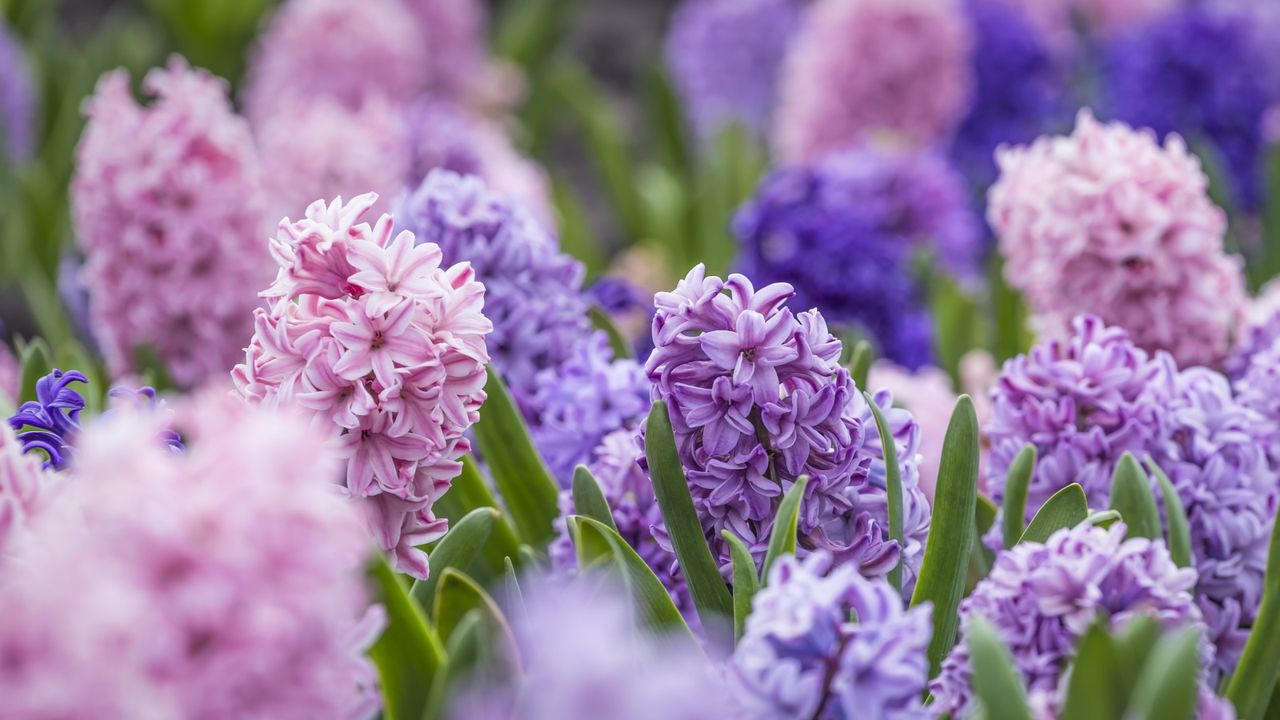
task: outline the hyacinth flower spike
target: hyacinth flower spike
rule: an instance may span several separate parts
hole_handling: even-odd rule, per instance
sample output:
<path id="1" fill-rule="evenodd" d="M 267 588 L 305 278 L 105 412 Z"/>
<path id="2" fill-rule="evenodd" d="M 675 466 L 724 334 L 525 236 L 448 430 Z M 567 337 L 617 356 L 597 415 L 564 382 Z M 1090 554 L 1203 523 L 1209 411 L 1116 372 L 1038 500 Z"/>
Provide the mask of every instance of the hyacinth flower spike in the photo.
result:
<path id="1" fill-rule="evenodd" d="M 63 469 L 70 458 L 69 442 L 72 435 L 80 429 L 80 415 L 85 406 L 85 398 L 69 385 L 73 383 L 88 384 L 87 377 L 78 371 L 63 371 L 55 369 L 36 382 L 36 400 L 24 402 L 9 422 L 26 452 L 37 450 L 43 451 L 49 458 L 43 463 L 46 469 Z"/>

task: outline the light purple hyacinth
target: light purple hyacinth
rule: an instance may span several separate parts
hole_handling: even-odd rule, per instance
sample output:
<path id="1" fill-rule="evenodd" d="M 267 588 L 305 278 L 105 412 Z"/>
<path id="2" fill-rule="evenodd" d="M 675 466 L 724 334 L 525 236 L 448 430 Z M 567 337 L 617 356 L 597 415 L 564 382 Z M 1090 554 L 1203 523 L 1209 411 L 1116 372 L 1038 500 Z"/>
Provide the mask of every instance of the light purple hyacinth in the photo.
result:
<path id="1" fill-rule="evenodd" d="M 447 716 L 474 720 L 596 720 L 607 717 L 611 720 L 721 720 L 733 716 L 725 680 L 691 639 L 659 636 L 635 626 L 636 612 L 619 589 L 588 579 L 570 581 L 527 577 L 521 580 L 524 610 L 510 614 L 523 673 L 518 680 L 478 684 L 463 692 Z"/>
<path id="2" fill-rule="evenodd" d="M 1258 607 L 1280 479 L 1267 454 L 1275 452 L 1276 422 L 1249 405 L 1256 397 L 1245 384 L 1238 399 L 1225 377 L 1203 367 L 1179 370 L 1167 352 L 1150 355 L 1133 344 L 1126 332 L 1088 315 L 1076 318 L 1070 338 L 1042 344 L 1006 363 L 993 393 L 993 419 L 985 428 L 992 447 L 985 470 L 993 498 L 1000 501 L 1011 459 L 1026 442 L 1036 445 L 1039 457 L 1028 495 L 1028 520 L 1050 495 L 1074 481 L 1082 484 L 1091 507 L 1107 507 L 1114 466 L 1125 452 L 1154 460 L 1169 476 L 1189 518 L 1193 554 L 1200 577 L 1195 592 L 1216 646 L 1219 669 L 1228 672 L 1234 667 Z M 1265 397 L 1264 372 L 1258 371 L 1257 387 Z"/>
<path id="3" fill-rule="evenodd" d="M 412 230 L 419 243 L 435 243 L 440 247 L 446 263 L 469 262 L 486 289 L 484 313 L 495 326 L 488 338 L 488 348 L 495 367 L 500 371 L 525 415 L 536 424 L 534 401 L 540 371 L 561 366 L 590 331 L 581 289 L 584 271 L 580 263 L 560 251 L 556 237 L 547 231 L 516 202 L 491 190 L 481 178 L 433 169 L 416 189 L 401 198 L 395 216 L 398 228 Z"/>
<path id="4" fill-rule="evenodd" d="M 33 151 L 33 127 L 36 99 L 30 72 L 21 47 L 5 26 L 0 21 L 0 138 L 3 142 L 3 152 L 12 160 L 20 163 L 29 160 Z"/>
<path id="5" fill-rule="evenodd" d="M 665 44 L 665 57 L 691 123 L 701 137 L 707 138 L 727 124 L 737 123 L 761 138 L 767 133 L 773 108 L 778 74 L 791 39 L 798 27 L 801 9 L 799 0 L 686 0 L 674 10 Z"/>
<path id="6" fill-rule="evenodd" d="M 653 385 L 653 399 L 667 402 L 681 460 L 707 537 L 723 566 L 729 563 L 728 549 L 720 531 L 727 529 L 741 537 L 758 561 L 764 554 L 781 497 L 802 476 L 810 477 L 798 520 L 801 553 L 822 549 L 871 576 L 886 573 L 899 562 L 899 547 L 887 535 L 883 481 L 872 469 L 880 448 L 868 439 L 877 432 L 860 392 L 839 362 L 842 347 L 815 309 L 795 315 L 783 305 L 793 293 L 790 284 L 775 283 L 756 290 L 745 276 L 734 274 L 726 280 L 707 275 L 699 264 L 670 292 L 657 293 L 653 328 L 654 350 L 644 367 Z M 902 427 L 900 457 L 912 461 L 918 431 Z M 923 494 L 907 491 L 907 504 L 923 500 Z M 894 415 L 899 423 L 911 421 L 905 411 Z M 905 472 L 904 482 L 913 482 L 917 473 Z M 922 517 L 914 508 L 908 508 L 907 517 Z M 888 408 L 891 400 L 886 394 L 878 399 Z"/>
<path id="7" fill-rule="evenodd" d="M 1075 653 L 1077 642 L 1090 626 L 1099 621 L 1115 632 L 1140 615 L 1151 615 L 1166 629 L 1204 625 L 1190 592 L 1196 581 L 1195 570 L 1175 567 L 1163 543 L 1141 538 L 1124 539 L 1126 528 L 1118 522 L 1107 529 L 1085 524 L 1056 532 L 1044 543 L 1024 542 L 998 555 L 993 570 L 960 605 L 961 637 L 930 686 L 934 699 L 932 709 L 959 718 L 971 717 L 975 709 L 971 687 L 971 671 L 966 636 L 975 617 L 989 621 L 1012 656 L 1013 663 L 1027 689 L 1033 712 L 1037 717 L 1055 717 L 1061 706 L 1069 664 Z M 1207 673 L 1213 650 L 1206 644 L 1203 653 Z"/>
<path id="8" fill-rule="evenodd" d="M 595 332 L 583 339 L 559 367 L 545 369 L 538 374 L 532 405 L 539 422 L 532 430 L 533 440 L 552 473 L 565 488 L 570 485 L 574 468 L 580 464 L 589 464 L 594 450 L 607 435 L 624 428 L 634 428 L 649 409 L 649 383 L 640 365 L 631 359 L 614 359 L 604 332 Z"/>
<path id="9" fill-rule="evenodd" d="M 815 552 L 802 561 L 792 556 L 781 557 L 771 571 L 767 586 L 755 596 L 743 636 L 735 650 L 729 673 L 741 710 L 734 717 L 756 720 L 787 718 L 823 720 L 880 720 L 926 717 L 921 698 L 928 679 L 926 651 L 932 632 L 932 608 L 928 604 L 905 610 L 901 596 L 883 579 L 864 579 L 848 564 L 833 567 L 830 555 Z"/>

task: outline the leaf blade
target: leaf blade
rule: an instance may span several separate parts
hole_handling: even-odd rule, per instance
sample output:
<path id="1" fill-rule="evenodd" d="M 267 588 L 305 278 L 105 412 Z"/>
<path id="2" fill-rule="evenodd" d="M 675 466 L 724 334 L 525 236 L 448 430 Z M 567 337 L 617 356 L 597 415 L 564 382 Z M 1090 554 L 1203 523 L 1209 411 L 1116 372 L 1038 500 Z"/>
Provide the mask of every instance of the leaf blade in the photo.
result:
<path id="1" fill-rule="evenodd" d="M 1110 508 L 1119 512 L 1127 527 L 1127 537 L 1139 537 L 1155 539 L 1163 536 L 1157 505 L 1148 478 L 1134 456 L 1126 451 L 1118 463 L 1112 477 Z"/>
<path id="2" fill-rule="evenodd" d="M 1172 560 L 1180 567 L 1192 567 L 1194 564 L 1188 519 L 1181 499 L 1168 476 L 1155 462 L 1153 458 L 1147 458 L 1147 465 L 1152 475 L 1156 478 L 1161 491 L 1167 525 L 1167 542 Z"/>
<path id="3" fill-rule="evenodd" d="M 883 413 L 871 395 L 864 390 L 863 395 L 871 410 L 879 435 L 886 472 L 887 513 L 890 537 L 902 548 L 906 548 L 904 531 L 903 506 L 903 491 L 895 441 Z M 900 552 L 898 561 L 888 575 L 888 580 L 895 589 L 902 590 L 902 566 L 904 553 Z"/>
<path id="4" fill-rule="evenodd" d="M 772 532 L 767 549 L 761 576 L 763 583 L 767 584 L 771 568 L 780 557 L 787 554 L 794 555 L 796 550 L 799 510 L 808 481 L 807 476 L 801 476 L 784 495 L 776 514 Z"/>
<path id="5" fill-rule="evenodd" d="M 410 594 L 429 615 L 433 612 L 433 602 L 439 578 L 446 568 L 456 568 L 463 571 L 480 552 L 497 523 L 500 513 L 493 508 L 481 507 L 470 512 L 449 530 L 429 555 L 431 571 L 427 579 L 414 582 Z"/>
<path id="6" fill-rule="evenodd" d="M 754 558 L 742 540 L 726 528 L 721 534 L 729 545 L 731 554 L 733 586 L 734 624 L 735 640 L 740 639 L 745 629 L 745 625 L 752 608 L 752 601 L 759 588 L 759 581 Z"/>
<path id="7" fill-rule="evenodd" d="M 974 619 L 968 630 L 968 641 L 973 669 L 973 679 L 974 691 L 984 711 L 986 720 L 1033 720 L 1020 676 L 1014 668 L 1008 652 L 1001 642 L 990 622 L 980 617 Z"/>
<path id="8" fill-rule="evenodd" d="M 378 673 L 384 700 L 384 712 L 388 720 L 415 720 L 422 716 L 427 704 L 429 686 L 444 661 L 444 651 L 440 639 L 420 608 L 409 595 L 384 557 L 379 556 L 373 562 L 370 572 L 387 615 L 386 628 L 370 650 L 370 656 Z"/>
<path id="9" fill-rule="evenodd" d="M 1034 516 L 1018 542 L 1032 542 L 1045 543 L 1053 533 L 1061 529 L 1074 527 L 1088 518 L 1087 500 L 1082 487 L 1077 483 L 1071 483 L 1051 496 Z"/>
<path id="10" fill-rule="evenodd" d="M 585 466 L 580 465 L 575 468 L 573 479 L 572 492 L 575 513 L 598 521 L 617 533 L 618 529 L 606 498 L 598 482 L 594 476 Z"/>
<path id="11" fill-rule="evenodd" d="M 1025 532 L 1025 521 L 1027 497 L 1030 483 L 1037 460 L 1037 451 L 1035 445 L 1027 444 L 1019 452 L 1011 463 L 1004 488 L 1003 521 L 1002 527 L 1004 547 L 1009 548 L 1017 544 Z"/>

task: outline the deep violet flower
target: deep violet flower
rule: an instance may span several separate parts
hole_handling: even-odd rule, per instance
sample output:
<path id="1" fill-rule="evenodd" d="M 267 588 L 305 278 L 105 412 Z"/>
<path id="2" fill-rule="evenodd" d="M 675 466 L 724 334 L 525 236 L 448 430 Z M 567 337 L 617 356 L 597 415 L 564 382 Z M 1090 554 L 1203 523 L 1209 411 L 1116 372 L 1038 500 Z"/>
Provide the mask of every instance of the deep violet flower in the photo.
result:
<path id="1" fill-rule="evenodd" d="M 70 460 L 70 446 L 72 435 L 80 429 L 80 415 L 86 404 L 85 398 L 70 385 L 74 383 L 88 384 L 88 380 L 84 374 L 74 370 L 66 372 L 54 369 L 47 375 L 38 379 L 36 383 L 36 399 L 22 403 L 15 414 L 8 419 L 8 425 L 17 433 L 17 437 L 26 452 L 39 451 L 45 455 L 44 469 L 62 470 Z"/>

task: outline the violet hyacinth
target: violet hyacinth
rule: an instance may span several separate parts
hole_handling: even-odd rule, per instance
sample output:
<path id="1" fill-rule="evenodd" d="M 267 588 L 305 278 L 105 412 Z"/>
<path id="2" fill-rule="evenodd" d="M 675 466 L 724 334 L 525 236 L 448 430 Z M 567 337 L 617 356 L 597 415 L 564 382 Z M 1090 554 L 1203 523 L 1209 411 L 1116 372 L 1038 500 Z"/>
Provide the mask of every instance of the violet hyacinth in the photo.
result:
<path id="1" fill-rule="evenodd" d="M 1194 141 L 1205 142 L 1217 156 L 1229 178 L 1232 199 L 1246 211 L 1256 210 L 1262 199 L 1263 173 L 1260 161 L 1264 151 L 1263 116 L 1274 101 L 1267 85 L 1266 57 L 1255 44 L 1247 18 L 1192 4 L 1111 41 L 1107 49 L 1106 86 L 1110 114 L 1135 126 L 1151 128 L 1161 136 L 1175 131 Z"/>
<path id="2" fill-rule="evenodd" d="M 55 475 L 42 469 L 39 460 L 28 453 L 23 445 L 7 425 L 0 423 L 0 570 L 4 567 L 8 557 L 17 545 L 30 522 L 45 506 L 50 487 L 55 481 Z"/>
<path id="3" fill-rule="evenodd" d="M 371 549 L 356 512 L 323 481 L 337 462 L 331 447 L 302 420 L 255 410 L 230 397 L 209 393 L 178 408 L 182 429 L 194 442 L 188 454 L 171 454 L 158 436 L 163 426 L 157 415 L 122 413 L 84 429 L 75 476 L 62 485 L 32 522 L 5 567 L 0 596 L 0 656 L 5 657 L 5 672 L 0 674 L 0 717 L 59 717 L 314 718 L 369 718 L 377 711 L 374 670 L 363 655 L 380 629 L 381 614 L 369 610 L 363 570 Z M 76 577 L 76 592 L 67 592 L 67 577 Z"/>
<path id="4" fill-rule="evenodd" d="M 536 425 L 535 402 L 539 372 L 560 366 L 590 332 L 585 303 L 580 294 L 584 272 L 581 264 L 559 251 L 557 238 L 546 230 L 517 202 L 490 189 L 482 179 L 442 170 L 431 171 L 420 186 L 402 198 L 395 213 L 397 226 L 412 231 L 419 242 L 438 244 L 446 262 L 469 262 L 486 289 L 485 314 L 494 324 L 487 346 L 495 364 L 530 423 Z"/>
<path id="5" fill-rule="evenodd" d="M 1087 111 L 1081 111 L 1072 136 L 1041 138 L 1028 147 L 1004 148 L 997 153 L 1001 176 L 989 193 L 988 218 L 1006 258 L 1003 274 L 1010 285 L 1025 295 L 1039 330 L 1050 336 L 1063 336 L 1076 314 L 1089 313 L 1128 330 L 1137 344 L 1148 350 L 1165 349 L 1183 365 L 1219 363 L 1228 353 L 1233 336 L 1243 318 L 1246 299 L 1240 259 L 1224 252 L 1225 215 L 1208 197 L 1206 176 L 1179 136 L 1171 135 L 1161 147 L 1150 131 L 1136 131 L 1120 123 L 1101 124 Z M 1046 195 L 1044 187 L 1058 188 Z"/>
<path id="6" fill-rule="evenodd" d="M 362 220 L 377 198 L 365 194 L 345 203 L 316 201 L 301 220 L 282 224 L 270 247 L 280 269 L 275 283 L 262 293 L 270 307 L 254 312 L 256 328 L 242 364 L 232 372 L 238 392 L 255 403 L 275 406 L 293 403 L 312 412 L 316 429 L 339 440 L 346 461 L 344 489 L 359 502 L 380 548 L 390 553 L 398 569 L 420 578 L 428 575 L 427 556 L 419 547 L 444 535 L 448 520 L 434 517 L 431 506 L 460 471 L 459 459 L 470 447 L 463 434 L 475 421 L 485 397 L 486 335 L 493 327 L 481 311 L 486 291 L 468 264 L 443 265 L 440 247 L 430 243 L 417 244 L 412 232 L 393 233 L 393 218 L 384 214 L 372 225 Z"/>
<path id="7" fill-rule="evenodd" d="M 769 720 L 776 718 L 812 718 L 816 720 L 884 719 L 925 716 L 921 698 L 928 680 L 927 648 L 932 632 L 932 608 L 927 604 L 905 610 L 902 597 L 883 579 L 863 579 L 852 565 L 833 565 L 830 555 L 816 552 L 804 560 L 783 555 L 773 567 L 767 585 L 756 594 L 743 636 L 735 648 L 730 674 L 742 718 Z"/>
<path id="8" fill-rule="evenodd" d="M 653 333 L 655 348 L 644 367 L 653 385 L 652 397 L 668 405 L 677 445 L 696 508 L 714 552 L 727 567 L 730 555 L 720 532 L 726 528 L 739 536 L 758 559 L 764 554 L 780 498 L 803 474 L 809 477 L 799 519 L 800 552 L 825 550 L 869 575 L 884 574 L 897 565 L 902 550 L 887 536 L 883 484 L 872 467 L 879 453 L 876 430 L 862 396 L 839 361 L 841 347 L 816 309 L 795 315 L 783 305 L 794 294 L 791 286 L 778 282 L 756 290 L 745 276 L 733 274 L 726 281 L 707 274 L 699 264 L 670 292 L 657 293 Z M 915 487 L 903 497 L 908 503 L 924 497 Z M 899 456 L 910 460 L 915 448 L 900 447 Z M 906 472 L 903 483 L 914 483 L 915 473 Z M 909 571 L 919 558 L 906 557 Z M 919 437 L 908 427 L 905 437 Z"/>
<path id="9" fill-rule="evenodd" d="M 213 377 L 222 377 L 234 365 L 252 328 L 252 309 L 260 303 L 254 294 L 268 279 L 263 237 L 270 226 L 265 221 L 260 167 L 248 126 L 233 114 L 225 82 L 174 57 L 166 68 L 151 70 L 142 85 L 156 100 L 143 108 L 132 97 L 127 75 L 121 71 L 105 74 L 87 105 L 88 122 L 78 152 L 71 196 L 78 245 L 85 256 L 84 283 L 89 292 L 92 325 L 113 377 L 132 372 L 137 349 L 149 345 L 177 385 L 193 386 Z"/>
<path id="10" fill-rule="evenodd" d="M 1004 479 L 1015 453 L 1027 442 L 1036 445 L 1039 458 L 1028 492 L 1028 517 L 1055 491 L 1074 481 L 1081 484 L 1092 507 L 1108 506 L 1111 474 L 1124 451 L 1155 461 L 1169 476 L 1188 516 L 1193 554 L 1200 577 L 1194 592 L 1218 652 L 1219 668 L 1229 672 L 1237 660 L 1260 599 L 1270 533 L 1280 490 L 1280 476 L 1267 458 L 1276 425 L 1234 395 L 1226 378 L 1200 366 L 1180 371 L 1166 352 L 1152 356 L 1135 346 L 1123 330 L 1105 326 L 1096 316 L 1076 319 L 1070 340 L 1046 342 L 1006 363 L 993 393 L 993 418 L 985 428 L 991 447 L 985 470 L 988 487 L 994 499 L 1003 497 Z"/>
<path id="11" fill-rule="evenodd" d="M 960 605 L 960 638 L 929 687 L 934 699 L 933 710 L 960 718 L 972 717 L 976 708 L 971 688 L 971 670 L 966 636 L 975 617 L 989 621 L 1012 656 L 1013 665 L 1027 689 L 1029 702 L 1035 717 L 1056 717 L 1061 708 L 1068 668 L 1080 637 L 1096 622 L 1115 632 L 1142 614 L 1155 618 L 1165 630 L 1190 626 L 1204 627 L 1190 592 L 1197 578 L 1194 569 L 1176 567 L 1162 542 L 1141 538 L 1124 539 L 1126 529 L 1121 522 L 1104 529 L 1086 524 L 1054 533 L 1046 543 L 1024 542 L 999 554 L 990 573 Z M 1202 654 L 1211 660 L 1211 650 Z"/>
<path id="12" fill-rule="evenodd" d="M 796 0 L 684 0 L 672 13 L 664 51 L 666 62 L 693 128 L 703 138 L 709 138 L 725 125 L 738 124 L 761 138 L 767 133 L 775 104 L 775 89 L 780 68 L 790 41 L 799 23 L 802 5 Z"/>
<path id="13" fill-rule="evenodd" d="M 0 20 L 0 156 L 7 156 L 12 162 L 23 163 L 30 158 L 34 150 L 34 123 L 37 101 L 29 68 L 22 47 Z"/>
<path id="14" fill-rule="evenodd" d="M 70 459 L 70 448 L 72 437 L 80 428 L 80 415 L 86 404 L 85 398 L 70 385 L 74 383 L 88 384 L 85 374 L 75 370 L 64 372 L 54 368 L 50 373 L 38 379 L 35 387 L 36 399 L 22 403 L 15 414 L 8 419 L 8 424 L 17 434 L 17 438 L 26 452 L 39 451 L 45 456 L 43 468 L 58 470 L 65 468 Z"/>

